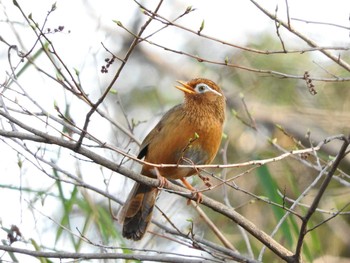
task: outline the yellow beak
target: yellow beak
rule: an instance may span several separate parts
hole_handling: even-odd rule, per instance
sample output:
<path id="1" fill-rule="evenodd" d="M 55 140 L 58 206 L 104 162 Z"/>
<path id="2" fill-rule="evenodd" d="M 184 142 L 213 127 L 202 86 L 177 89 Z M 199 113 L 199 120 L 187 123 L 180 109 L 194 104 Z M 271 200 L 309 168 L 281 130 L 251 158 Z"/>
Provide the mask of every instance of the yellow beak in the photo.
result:
<path id="1" fill-rule="evenodd" d="M 178 81 L 180 80 L 176 81 L 183 86 L 174 86 L 178 89 L 186 93 L 192 94 L 196 93 L 192 87 L 186 83 L 182 81 Z"/>

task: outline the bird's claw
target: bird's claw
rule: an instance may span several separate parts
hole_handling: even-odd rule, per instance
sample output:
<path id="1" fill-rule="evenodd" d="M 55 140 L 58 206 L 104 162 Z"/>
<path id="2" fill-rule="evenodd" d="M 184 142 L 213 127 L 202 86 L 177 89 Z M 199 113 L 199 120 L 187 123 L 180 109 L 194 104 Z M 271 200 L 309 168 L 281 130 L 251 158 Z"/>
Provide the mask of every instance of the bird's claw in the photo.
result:
<path id="1" fill-rule="evenodd" d="M 198 204 L 203 202 L 203 195 L 202 193 L 197 191 L 193 191 L 192 193 L 192 197 L 196 199 L 196 203 L 198 206 Z M 192 199 L 188 199 L 187 204 L 188 205 L 189 205 Z"/>

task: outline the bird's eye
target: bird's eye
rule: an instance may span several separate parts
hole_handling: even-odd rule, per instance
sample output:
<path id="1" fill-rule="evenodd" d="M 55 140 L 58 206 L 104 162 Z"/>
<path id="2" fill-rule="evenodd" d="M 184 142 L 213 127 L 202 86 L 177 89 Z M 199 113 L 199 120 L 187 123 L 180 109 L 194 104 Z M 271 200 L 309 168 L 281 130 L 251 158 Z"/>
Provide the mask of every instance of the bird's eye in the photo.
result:
<path id="1" fill-rule="evenodd" d="M 202 94 L 208 92 L 213 93 L 219 96 L 222 96 L 222 94 L 217 91 L 216 90 L 212 88 L 208 85 L 204 83 L 198 83 L 195 87 L 194 89 L 197 94 Z"/>
<path id="2" fill-rule="evenodd" d="M 203 93 L 210 90 L 210 89 L 206 84 L 200 83 L 201 84 L 197 84 L 195 88 L 195 92 L 196 91 L 199 93 Z"/>

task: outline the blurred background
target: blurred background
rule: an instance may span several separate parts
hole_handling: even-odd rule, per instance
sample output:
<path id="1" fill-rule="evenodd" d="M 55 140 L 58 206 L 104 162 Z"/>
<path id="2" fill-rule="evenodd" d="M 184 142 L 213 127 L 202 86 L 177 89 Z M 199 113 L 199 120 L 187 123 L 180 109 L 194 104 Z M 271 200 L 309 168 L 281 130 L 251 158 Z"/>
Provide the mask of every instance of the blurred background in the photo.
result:
<path id="1" fill-rule="evenodd" d="M 106 98 L 99 108 L 104 114 L 94 113 L 87 129 L 89 134 L 130 154 L 137 155 L 139 143 L 167 110 L 181 102 L 183 96 L 174 86 L 177 80 L 188 80 L 195 77 L 210 78 L 221 86 L 227 98 L 227 115 L 221 150 L 214 162 L 218 164 L 237 163 L 270 158 L 292 150 L 313 147 L 327 138 L 340 134 L 348 135 L 350 118 L 349 57 L 350 2 L 346 0 L 326 1 L 259 1 L 260 6 L 288 25 L 288 20 L 299 36 L 268 17 L 251 1 L 179 1 L 163 1 L 158 13 L 141 36 L 147 38 L 136 46 Z M 135 37 L 160 1 L 62 1 L 53 2 L 38 0 L 13 2 L 0 0 L 0 52 L 1 108 L 30 126 L 53 135 L 67 134 L 76 140 L 80 137 L 66 129 L 59 120 L 67 120 L 82 129 L 91 106 L 73 91 L 72 84 L 79 85 L 91 102 L 96 102 L 111 83 Z M 21 230 L 21 242 L 14 242 L 13 246 L 43 251 L 102 252 L 112 245 L 115 251 L 130 253 L 125 248 L 180 253 L 184 255 L 209 255 L 187 243 L 164 238 L 164 232 L 153 224 L 150 230 L 159 234 L 149 234 L 139 243 L 128 242 L 120 236 L 121 227 L 112 217 L 111 212 L 117 215 L 120 205 L 102 195 L 78 185 L 71 175 L 112 195 L 120 202 L 124 202 L 133 182 L 122 175 L 112 172 L 67 149 L 57 146 L 0 137 L 1 150 L 0 205 L 1 241 L 6 243 L 13 224 Z M 304 156 L 297 155 L 261 166 L 244 166 L 236 168 L 211 170 L 213 189 L 204 193 L 211 197 L 234 208 L 269 235 L 286 212 L 266 200 L 288 207 L 309 187 L 307 193 L 296 206 L 295 211 L 303 216 L 318 191 L 321 181 L 315 182 L 321 171 L 338 154 L 341 140 L 332 140 L 315 153 Z M 335 175 L 308 227 L 313 227 L 327 220 L 307 236 L 301 253 L 307 262 L 347 262 L 350 257 L 349 179 L 350 159 L 345 158 Z M 192 231 L 201 238 L 221 244 L 192 206 L 187 206 L 184 198 L 163 191 L 157 203 L 158 207 L 184 232 Z M 205 212 L 241 254 L 267 262 L 279 262 L 279 258 L 268 250 L 262 252 L 262 244 L 237 227 L 235 223 L 203 206 Z M 295 251 L 301 220 L 291 214 L 278 229 L 274 238 L 291 251 Z M 139 165 L 91 140 L 85 144 L 98 153 L 138 173 Z M 4 253 L 2 259 L 39 261 L 31 257 Z M 197 189 L 206 189 L 202 181 L 196 177 L 189 179 Z M 153 217 L 161 224 L 171 226 L 158 210 Z M 1 116 L 1 130 L 12 130 L 10 122 Z M 94 246 L 82 239 L 81 235 L 103 247 Z M 222 186 L 220 180 L 229 180 L 232 186 Z M 333 60 L 319 49 L 324 50 L 339 60 Z M 310 40 L 317 44 L 317 48 L 310 48 Z M 23 60 L 18 54 L 28 54 Z M 41 32 L 45 36 L 36 41 Z"/>

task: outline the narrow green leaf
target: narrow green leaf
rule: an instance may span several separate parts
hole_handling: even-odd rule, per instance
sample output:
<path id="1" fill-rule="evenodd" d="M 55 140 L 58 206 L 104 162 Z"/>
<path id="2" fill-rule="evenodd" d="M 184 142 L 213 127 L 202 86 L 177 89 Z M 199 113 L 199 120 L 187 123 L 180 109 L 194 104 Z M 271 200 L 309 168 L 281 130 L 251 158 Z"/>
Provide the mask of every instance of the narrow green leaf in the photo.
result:
<path id="1" fill-rule="evenodd" d="M 63 192 L 63 188 L 60 180 L 57 180 L 56 183 L 58 190 L 59 194 L 59 198 L 61 201 L 63 208 L 63 215 L 60 221 L 60 224 L 69 228 L 70 228 L 70 218 L 69 216 L 72 210 L 73 206 L 76 202 L 76 200 L 78 192 L 78 188 L 74 187 L 69 199 L 66 199 Z M 56 235 L 55 242 L 56 244 L 63 232 L 63 228 L 58 228 Z M 57 171 L 53 168 L 53 173 L 55 177 L 59 178 Z M 73 235 L 70 236 L 70 237 L 73 244 L 75 247 L 75 240 Z"/>
<path id="2" fill-rule="evenodd" d="M 42 46 L 38 51 L 35 52 L 33 56 L 31 56 L 31 62 L 26 62 L 24 65 L 19 71 L 16 75 L 17 79 L 18 78 L 24 73 L 27 68 L 29 68 L 29 66 L 33 66 L 33 62 L 42 54 L 44 50 Z M 49 44 L 47 42 L 44 44 L 44 48 L 47 48 Z"/>
<path id="3" fill-rule="evenodd" d="M 40 245 L 38 245 L 38 244 L 34 239 L 30 239 L 30 243 L 32 244 L 36 251 L 41 251 L 40 249 Z M 41 263 L 50 263 L 51 261 L 43 257 L 39 257 L 41 258 L 37 258 L 39 259 Z"/>
<path id="4" fill-rule="evenodd" d="M 73 69 L 75 73 L 77 77 L 78 76 L 80 75 L 80 71 L 78 69 L 74 68 Z"/>
<path id="5" fill-rule="evenodd" d="M 7 252 L 13 262 L 19 262 L 14 253 L 15 252 Z M 8 245 L 8 243 L 4 240 L 2 239 L 1 241 L 3 245 Z M 2 261 L 0 260 L 0 262 L 4 262 Z"/>
<path id="6" fill-rule="evenodd" d="M 112 88 L 113 89 L 111 89 L 108 91 L 112 94 L 118 94 L 118 91 L 117 90 Z"/>
<path id="7" fill-rule="evenodd" d="M 267 167 L 268 166 L 262 166 L 257 169 L 257 172 L 258 178 L 264 190 L 264 194 L 272 201 L 276 203 L 282 204 L 282 200 L 277 191 L 278 190 L 278 186 L 274 179 L 273 179 L 271 174 Z M 288 221 L 286 221 L 282 223 L 280 230 L 283 234 L 284 237 L 287 241 L 289 245 L 293 244 L 292 234 L 291 236 L 290 226 L 288 225 Z M 280 208 L 272 205 L 272 209 L 276 219 L 278 221 L 284 216 L 285 212 Z"/>
<path id="8" fill-rule="evenodd" d="M 198 34 L 200 34 L 204 28 L 205 22 L 205 20 L 203 20 L 200 27 L 198 31 Z"/>

